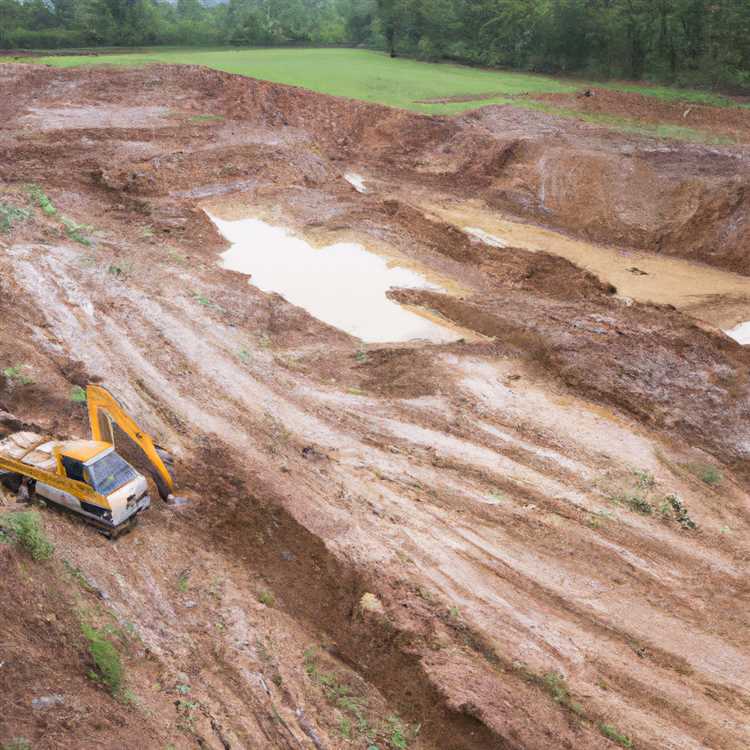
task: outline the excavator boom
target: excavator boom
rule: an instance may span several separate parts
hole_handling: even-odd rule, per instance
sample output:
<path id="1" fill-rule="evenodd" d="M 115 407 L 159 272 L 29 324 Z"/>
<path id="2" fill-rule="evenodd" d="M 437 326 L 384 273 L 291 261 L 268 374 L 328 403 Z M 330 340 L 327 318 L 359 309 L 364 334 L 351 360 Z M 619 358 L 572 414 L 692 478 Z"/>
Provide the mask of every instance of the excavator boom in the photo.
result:
<path id="1" fill-rule="evenodd" d="M 108 390 L 100 386 L 88 384 L 86 391 L 89 418 L 92 440 L 115 444 L 112 426 L 113 422 L 139 446 L 154 468 L 154 478 L 161 497 L 166 500 L 172 495 L 174 488 L 174 480 L 164 461 L 162 453 L 149 434 L 143 431 Z M 104 434 L 103 423 L 109 427 L 109 434 Z M 102 420 L 103 415 L 106 419 Z"/>

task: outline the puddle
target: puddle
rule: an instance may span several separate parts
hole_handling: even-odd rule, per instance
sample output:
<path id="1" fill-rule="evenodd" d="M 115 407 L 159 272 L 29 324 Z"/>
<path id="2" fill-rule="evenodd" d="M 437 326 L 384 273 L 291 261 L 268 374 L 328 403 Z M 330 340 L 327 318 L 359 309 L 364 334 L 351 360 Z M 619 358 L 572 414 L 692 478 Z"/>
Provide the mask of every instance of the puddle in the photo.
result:
<path id="1" fill-rule="evenodd" d="M 222 256 L 222 267 L 252 276 L 251 282 L 265 292 L 276 292 L 292 304 L 303 308 L 317 318 L 367 342 L 399 342 L 413 340 L 426 340 L 437 343 L 445 343 L 463 338 L 464 334 L 446 325 L 440 325 L 429 319 L 430 313 L 404 307 L 386 297 L 386 291 L 393 287 L 421 288 L 443 290 L 440 286 L 428 282 L 424 276 L 412 270 L 394 265 L 394 261 L 368 251 L 359 244 L 344 242 L 317 248 L 283 228 L 252 218 L 224 220 L 207 213 L 220 232 L 232 245 Z"/>
<path id="2" fill-rule="evenodd" d="M 746 321 L 730 329 L 725 331 L 726 334 L 742 345 L 750 345 L 750 321 Z"/>
<path id="3" fill-rule="evenodd" d="M 507 247 L 508 245 L 505 241 L 496 236 L 476 227 L 465 227 L 464 232 L 490 246 L 501 248 Z"/>
<path id="4" fill-rule="evenodd" d="M 750 320 L 750 278 L 684 259 L 635 251 L 624 251 L 614 247 L 578 240 L 548 229 L 508 219 L 480 202 L 474 200 L 448 206 L 416 200 L 411 195 L 407 200 L 429 214 L 453 225 L 491 245 L 523 248 L 534 252 L 543 251 L 566 258 L 615 286 L 620 296 L 643 302 L 669 304 L 718 328 L 731 330 L 730 337 L 745 336 L 743 343 L 750 343 L 750 324 L 743 328 L 739 323 Z"/>
<path id="5" fill-rule="evenodd" d="M 367 189 L 365 185 L 364 177 L 356 173 L 346 173 L 343 178 L 352 185 L 358 192 L 362 193 L 366 193 Z"/>

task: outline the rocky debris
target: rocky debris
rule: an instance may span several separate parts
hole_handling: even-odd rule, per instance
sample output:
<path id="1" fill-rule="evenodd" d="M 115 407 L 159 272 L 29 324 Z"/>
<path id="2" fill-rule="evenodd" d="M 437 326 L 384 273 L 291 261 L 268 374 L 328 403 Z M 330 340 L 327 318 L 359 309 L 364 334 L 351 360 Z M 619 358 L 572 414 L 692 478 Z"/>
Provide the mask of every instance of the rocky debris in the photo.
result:
<path id="1" fill-rule="evenodd" d="M 65 697 L 61 694 L 51 694 L 33 698 L 31 702 L 33 708 L 36 709 L 43 710 L 51 708 L 55 706 L 62 705 L 65 703 Z"/>

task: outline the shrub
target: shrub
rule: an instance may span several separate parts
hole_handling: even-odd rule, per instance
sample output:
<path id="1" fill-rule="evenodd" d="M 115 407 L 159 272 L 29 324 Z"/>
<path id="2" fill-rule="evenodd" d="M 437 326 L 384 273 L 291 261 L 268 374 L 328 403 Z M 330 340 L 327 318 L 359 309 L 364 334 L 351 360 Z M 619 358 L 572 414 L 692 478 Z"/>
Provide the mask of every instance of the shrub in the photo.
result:
<path id="1" fill-rule="evenodd" d="M 118 694 L 122 686 L 124 670 L 119 654 L 115 646 L 93 627 L 84 623 L 81 626 L 83 635 L 87 639 L 90 656 L 92 657 L 96 670 L 91 676 L 105 685 L 114 697 Z"/>
<path id="2" fill-rule="evenodd" d="M 51 558 L 55 546 L 44 536 L 39 515 L 36 511 L 24 511 L 0 516 L 0 528 L 5 529 L 25 550 L 29 552 L 34 560 L 45 560 Z"/>

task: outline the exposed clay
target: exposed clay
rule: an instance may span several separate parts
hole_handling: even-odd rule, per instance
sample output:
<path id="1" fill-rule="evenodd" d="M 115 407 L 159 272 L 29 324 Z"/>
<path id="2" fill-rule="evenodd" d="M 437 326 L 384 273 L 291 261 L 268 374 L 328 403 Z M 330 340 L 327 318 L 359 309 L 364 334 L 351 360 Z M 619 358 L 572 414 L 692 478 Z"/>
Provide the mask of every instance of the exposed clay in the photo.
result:
<path id="1" fill-rule="evenodd" d="M 397 748 L 391 717 L 397 715 L 413 749 L 612 748 L 599 726 L 614 725 L 640 749 L 747 748 L 750 656 L 746 563 L 750 552 L 748 351 L 723 333 L 672 307 L 622 299 L 610 282 L 543 248 L 491 247 L 419 203 L 433 190 L 433 205 L 473 198 L 616 244 L 636 244 L 743 270 L 743 151 L 654 144 L 507 108 L 491 108 L 459 118 L 427 118 L 191 67 L 130 70 L 59 70 L 3 64 L 0 80 L 19 94 L 0 100 L 2 201 L 29 207 L 25 183 L 38 182 L 58 208 L 56 217 L 35 213 L 0 238 L 0 365 L 23 365 L 31 385 L 4 376 L 0 390 L 0 425 L 25 424 L 56 435 L 85 434 L 85 411 L 69 399 L 71 385 L 102 381 L 175 456 L 184 508 L 155 505 L 136 530 L 113 545 L 69 517 L 40 510 L 57 552 L 52 562 L 36 564 L 12 545 L 0 545 L 3 653 L 0 675 L 0 738 L 26 736 L 38 748 L 205 747 L 369 747 L 366 732 L 346 737 L 341 719 L 357 721 L 324 684 L 347 685 L 382 748 Z M 203 211 L 215 201 L 254 206 L 263 220 L 288 228 L 318 247 L 349 240 L 424 268 L 427 277 L 453 280 L 449 291 L 393 290 L 390 295 L 473 331 L 475 341 L 367 345 L 218 265 L 227 246 Z M 91 666 L 79 629 L 77 599 L 101 623 L 132 624 L 139 636 L 123 644 L 129 686 L 143 709 L 117 703 L 86 676 Z M 84 107 L 101 111 L 100 125 L 31 131 L 21 120 L 34 110 Z M 589 171 L 598 159 L 614 172 L 632 164 L 620 186 L 625 208 L 614 212 L 609 172 Z M 138 113 L 143 106 L 166 107 L 174 119 L 159 128 Z M 90 226 L 83 245 L 65 231 L 60 214 Z M 38 716 L 31 700 L 54 693 L 66 701 Z M 358 170 L 367 175 L 368 194 L 355 192 L 342 175 Z M 131 106 L 125 127 L 110 127 L 112 112 Z M 674 513 L 671 496 L 679 498 L 695 529 Z M 190 116 L 209 112 L 225 119 L 194 123 Z M 706 467 L 720 473 L 719 482 L 706 482 Z"/>

